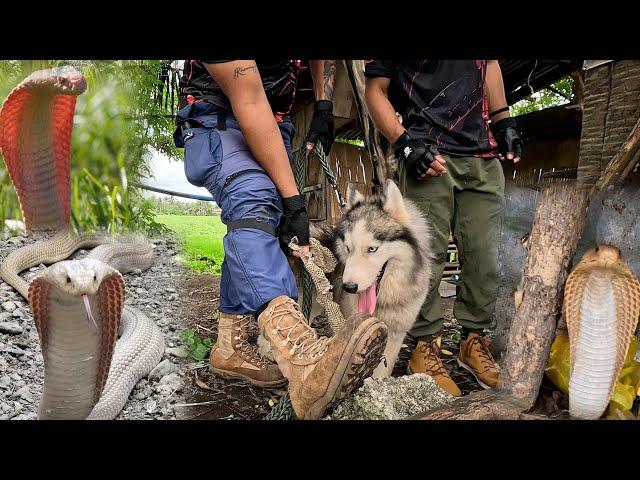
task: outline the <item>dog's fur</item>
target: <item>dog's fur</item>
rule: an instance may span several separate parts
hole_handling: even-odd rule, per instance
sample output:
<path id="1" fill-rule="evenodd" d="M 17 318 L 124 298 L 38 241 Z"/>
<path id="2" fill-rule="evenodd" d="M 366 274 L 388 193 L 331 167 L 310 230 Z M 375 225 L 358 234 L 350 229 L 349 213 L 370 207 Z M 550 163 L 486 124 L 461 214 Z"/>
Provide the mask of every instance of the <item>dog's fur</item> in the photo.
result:
<path id="1" fill-rule="evenodd" d="M 342 278 L 334 280 L 334 295 L 346 318 L 358 311 L 358 294 L 347 294 L 343 289 L 343 284 L 354 283 L 358 285 L 358 293 L 367 289 L 376 279 L 386 261 L 387 265 L 381 280 L 374 315 L 388 325 L 388 340 L 384 354 L 385 358 L 374 372 L 373 377 L 378 378 L 386 377 L 391 374 L 405 336 L 412 326 L 427 295 L 431 279 L 433 258 L 430 252 L 431 240 L 430 229 L 422 213 L 412 202 L 403 198 L 399 189 L 393 181 L 387 180 L 383 194 L 366 198 L 350 185 L 347 194 L 347 205 L 343 216 L 333 229 L 319 228 L 313 225 L 311 234 L 332 250 L 343 268 Z M 377 247 L 377 251 L 370 253 L 368 247 Z"/>

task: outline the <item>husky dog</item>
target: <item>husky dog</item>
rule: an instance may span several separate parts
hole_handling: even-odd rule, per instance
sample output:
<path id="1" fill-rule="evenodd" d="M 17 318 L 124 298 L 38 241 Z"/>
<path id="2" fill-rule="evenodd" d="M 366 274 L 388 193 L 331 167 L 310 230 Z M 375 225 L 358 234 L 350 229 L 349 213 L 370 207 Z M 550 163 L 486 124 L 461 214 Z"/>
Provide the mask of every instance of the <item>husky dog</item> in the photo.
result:
<path id="1" fill-rule="evenodd" d="M 374 378 L 388 377 L 392 371 L 406 334 L 413 324 L 428 293 L 432 273 L 431 236 L 427 221 L 417 207 L 410 201 L 403 198 L 399 189 L 392 180 L 387 180 L 383 194 L 366 198 L 349 184 L 346 211 L 334 228 L 318 228 L 312 224 L 311 234 L 332 250 L 343 268 L 342 278 L 334 280 L 334 296 L 346 317 L 358 312 L 365 312 L 373 314 L 388 326 L 388 338 L 383 360 L 373 373 Z"/>

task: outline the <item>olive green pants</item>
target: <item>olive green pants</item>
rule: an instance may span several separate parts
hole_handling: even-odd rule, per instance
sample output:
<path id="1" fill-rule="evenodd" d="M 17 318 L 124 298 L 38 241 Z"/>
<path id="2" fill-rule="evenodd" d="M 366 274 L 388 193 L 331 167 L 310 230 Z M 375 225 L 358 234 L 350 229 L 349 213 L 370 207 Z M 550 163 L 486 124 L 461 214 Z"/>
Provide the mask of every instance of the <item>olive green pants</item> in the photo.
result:
<path id="1" fill-rule="evenodd" d="M 446 161 L 447 173 L 439 177 L 429 177 L 421 182 L 407 177 L 403 164 L 399 163 L 400 188 L 404 196 L 416 203 L 426 216 L 432 232 L 432 253 L 434 260 L 432 279 L 429 292 L 410 334 L 418 338 L 436 334 L 442 329 L 444 317 L 438 288 L 444 271 L 451 231 L 457 246 L 461 268 L 460 280 L 456 289 L 457 295 L 453 310 L 454 316 L 461 325 L 469 329 L 481 329 L 491 327 L 498 289 L 499 274 L 499 249 L 505 201 L 504 196 L 505 179 L 500 162 L 496 157 L 492 159 L 443 155 Z"/>

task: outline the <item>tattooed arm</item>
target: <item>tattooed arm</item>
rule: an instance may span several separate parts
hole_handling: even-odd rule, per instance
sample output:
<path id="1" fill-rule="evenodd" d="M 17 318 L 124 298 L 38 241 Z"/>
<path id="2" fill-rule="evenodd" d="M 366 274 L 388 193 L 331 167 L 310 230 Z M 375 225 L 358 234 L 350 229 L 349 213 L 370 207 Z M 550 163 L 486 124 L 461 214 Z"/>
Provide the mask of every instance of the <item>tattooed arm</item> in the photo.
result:
<path id="1" fill-rule="evenodd" d="M 310 60 L 310 67 L 313 83 L 314 92 L 316 100 L 333 100 L 333 91 L 335 82 L 336 66 L 336 60 Z"/>
<path id="2" fill-rule="evenodd" d="M 324 152 L 328 154 L 332 145 L 334 138 L 333 99 L 333 92 L 335 80 L 336 66 L 336 60 L 310 60 L 310 66 L 313 83 L 315 97 L 313 118 L 311 122 L 307 139 L 307 149 L 312 151 L 316 142 L 320 142 L 323 148 Z"/>
<path id="3" fill-rule="evenodd" d="M 275 121 L 271 107 L 267 99 L 255 61 L 251 60 L 237 60 L 229 62 L 210 64 L 205 64 L 208 71 L 221 88 L 230 101 L 235 117 L 256 161 L 263 167 L 276 186 L 280 194 L 284 198 L 295 196 L 298 192 L 287 154 L 280 131 Z"/>

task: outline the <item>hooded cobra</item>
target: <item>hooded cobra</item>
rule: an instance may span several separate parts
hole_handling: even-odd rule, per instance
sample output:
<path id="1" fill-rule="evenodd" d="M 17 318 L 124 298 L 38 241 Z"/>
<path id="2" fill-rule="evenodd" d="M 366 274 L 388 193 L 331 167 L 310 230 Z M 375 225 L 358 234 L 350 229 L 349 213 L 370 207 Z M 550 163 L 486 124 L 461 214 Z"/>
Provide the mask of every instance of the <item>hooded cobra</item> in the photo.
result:
<path id="1" fill-rule="evenodd" d="M 27 232 L 57 231 L 50 239 L 12 251 L 0 266 L 0 276 L 28 300 L 37 328 L 44 358 L 44 385 L 39 414 L 40 419 L 113 419 L 120 412 L 135 384 L 160 362 L 164 351 L 164 337 L 156 324 L 138 310 L 124 304 L 124 282 L 121 274 L 137 269 L 148 269 L 153 262 L 153 246 L 143 241 L 105 243 L 99 236 L 74 233 L 70 226 L 70 148 L 76 97 L 87 89 L 83 75 L 71 67 L 62 67 L 33 73 L 11 92 L 0 109 L 0 151 L 18 196 Z M 51 265 L 28 285 L 19 275 L 21 271 L 41 263 Z M 78 249 L 96 247 L 84 260 L 63 261 Z"/>
<path id="2" fill-rule="evenodd" d="M 640 283 L 618 249 L 608 245 L 602 245 L 587 252 L 569 276 L 566 283 L 564 299 L 564 311 L 569 335 L 570 351 L 569 410 L 572 417 L 584 419 L 597 419 L 603 414 L 609 402 L 622 367 L 640 315 Z"/>

